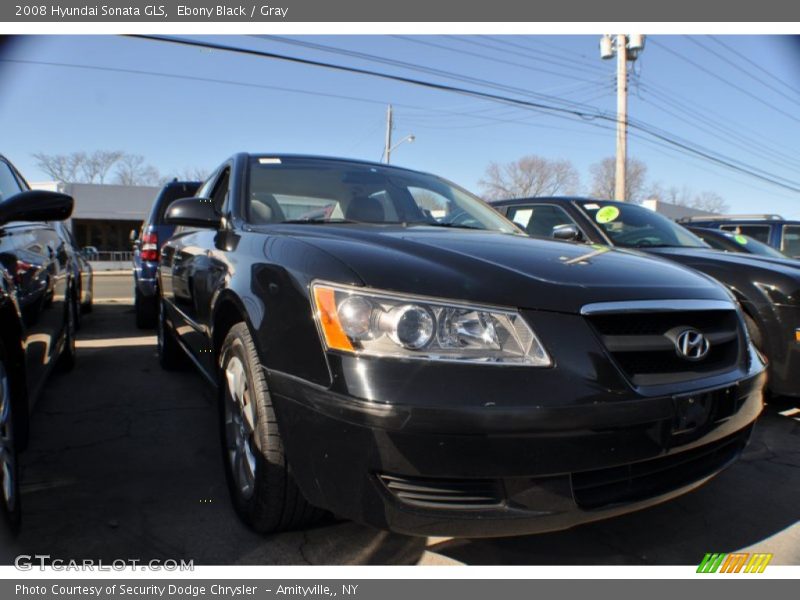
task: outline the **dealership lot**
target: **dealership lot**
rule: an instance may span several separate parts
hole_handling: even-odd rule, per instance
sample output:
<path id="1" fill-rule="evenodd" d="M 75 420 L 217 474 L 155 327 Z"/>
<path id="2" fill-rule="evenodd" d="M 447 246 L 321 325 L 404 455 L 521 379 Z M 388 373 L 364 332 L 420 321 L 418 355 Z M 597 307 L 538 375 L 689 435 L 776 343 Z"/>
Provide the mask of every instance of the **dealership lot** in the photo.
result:
<path id="1" fill-rule="evenodd" d="M 410 538 L 333 520 L 312 530 L 263 537 L 253 533 L 238 521 L 231 508 L 220 458 L 214 398 L 195 372 L 165 373 L 157 365 L 154 334 L 133 328 L 130 275 L 99 275 L 95 283 L 96 310 L 84 320 L 78 343 L 79 354 L 75 373 L 52 379 L 34 415 L 32 442 L 23 459 L 24 524 L 18 550 L 67 559 L 194 559 L 197 564 L 463 563 L 474 564 L 697 564 L 704 553 L 748 548 L 775 554 L 774 564 L 800 563 L 800 502 L 800 412 L 793 414 L 791 402 L 774 402 L 768 408 L 742 461 L 702 488 L 675 501 L 634 514 L 562 532 L 497 540 L 454 540 Z"/>

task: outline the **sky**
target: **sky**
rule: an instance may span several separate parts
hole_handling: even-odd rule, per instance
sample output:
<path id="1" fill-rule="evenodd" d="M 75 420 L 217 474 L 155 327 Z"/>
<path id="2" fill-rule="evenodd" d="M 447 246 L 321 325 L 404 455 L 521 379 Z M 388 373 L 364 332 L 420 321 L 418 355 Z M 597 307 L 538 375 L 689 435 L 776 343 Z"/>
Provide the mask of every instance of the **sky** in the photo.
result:
<path id="1" fill-rule="evenodd" d="M 394 104 L 395 142 L 412 133 L 416 141 L 399 145 L 392 157 L 395 164 L 439 174 L 477 193 L 489 162 L 509 162 L 529 154 L 572 161 L 581 176 L 581 192 L 588 193 L 591 182 L 590 166 L 615 153 L 614 117 L 616 109 L 615 60 L 600 60 L 597 36 L 295 36 L 280 38 L 249 36 L 192 37 L 196 39 L 295 56 L 457 86 L 553 106 L 577 108 L 595 118 L 525 108 L 379 78 L 270 59 L 133 38 L 94 36 L 31 36 L 14 38 L 0 47 L 0 149 L 31 182 L 48 180 L 31 154 L 115 149 L 142 155 L 165 175 L 196 167 L 210 170 L 236 151 L 303 153 L 380 160 L 384 143 L 386 104 Z M 650 36 L 630 72 L 629 118 L 651 132 L 800 189 L 800 41 L 779 36 Z M 729 169 L 632 128 L 628 155 L 646 163 L 648 183 L 720 194 L 734 212 L 773 212 L 800 219 L 800 193 Z"/>

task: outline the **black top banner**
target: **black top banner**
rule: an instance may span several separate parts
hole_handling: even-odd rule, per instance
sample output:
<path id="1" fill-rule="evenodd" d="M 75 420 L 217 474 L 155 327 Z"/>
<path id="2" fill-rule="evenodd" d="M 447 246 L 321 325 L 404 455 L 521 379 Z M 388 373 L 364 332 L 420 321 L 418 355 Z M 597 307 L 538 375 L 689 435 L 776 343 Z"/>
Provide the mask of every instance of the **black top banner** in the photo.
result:
<path id="1" fill-rule="evenodd" d="M 800 22 L 800 3 L 783 0 L 761 0 L 757 2 L 709 0 L 672 0 L 657 2 L 642 0 L 562 0 L 557 1 L 483 0 L 404 0 L 400 2 L 377 2 L 373 0 L 275 0 L 273 5 L 261 0 L 124 0 L 120 2 L 97 3 L 85 0 L 12 0 L 0 4 L 0 20 L 4 22 L 375 22 L 709 22 Z"/>

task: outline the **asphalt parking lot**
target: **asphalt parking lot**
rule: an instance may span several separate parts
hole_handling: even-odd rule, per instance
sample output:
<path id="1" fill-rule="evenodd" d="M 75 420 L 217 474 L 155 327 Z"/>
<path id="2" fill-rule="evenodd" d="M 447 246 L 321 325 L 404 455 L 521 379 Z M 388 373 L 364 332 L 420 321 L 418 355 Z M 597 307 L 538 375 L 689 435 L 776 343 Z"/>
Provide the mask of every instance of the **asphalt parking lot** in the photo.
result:
<path id="1" fill-rule="evenodd" d="M 53 377 L 33 416 L 31 446 L 23 457 L 24 526 L 14 551 L 71 559 L 193 559 L 196 564 L 593 564 L 697 564 L 705 553 L 748 549 L 774 553 L 773 564 L 800 564 L 800 414 L 788 400 L 768 405 L 743 460 L 702 488 L 673 502 L 629 515 L 559 533 L 489 540 L 419 539 L 382 532 L 348 522 L 332 521 L 309 531 L 267 536 L 253 534 L 238 521 L 229 503 L 219 452 L 214 398 L 195 372 L 165 373 L 157 365 L 154 334 L 134 328 L 129 275 L 106 275 L 95 278 L 96 310 L 84 319 L 78 342 L 79 354 L 75 372 Z"/>

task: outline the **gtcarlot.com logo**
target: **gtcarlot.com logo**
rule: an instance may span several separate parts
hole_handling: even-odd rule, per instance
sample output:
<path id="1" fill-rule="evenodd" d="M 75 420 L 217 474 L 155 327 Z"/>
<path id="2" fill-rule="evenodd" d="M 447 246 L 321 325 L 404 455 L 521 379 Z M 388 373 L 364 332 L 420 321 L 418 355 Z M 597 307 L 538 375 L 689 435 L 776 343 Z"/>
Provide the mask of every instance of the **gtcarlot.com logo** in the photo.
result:
<path id="1" fill-rule="evenodd" d="M 194 560 L 155 559 L 146 561 L 138 559 L 117 559 L 110 562 L 105 562 L 101 560 L 85 559 L 78 560 L 72 559 L 68 560 L 53 558 L 49 555 L 35 554 L 37 555 L 21 555 L 16 557 L 14 565 L 17 570 L 28 571 L 35 569 L 42 571 L 49 569 L 55 571 L 119 571 L 194 571 Z"/>
<path id="2" fill-rule="evenodd" d="M 769 553 L 707 553 L 704 557 L 697 569 L 697 573 L 763 573 L 767 566 L 773 558 L 773 554 Z"/>

